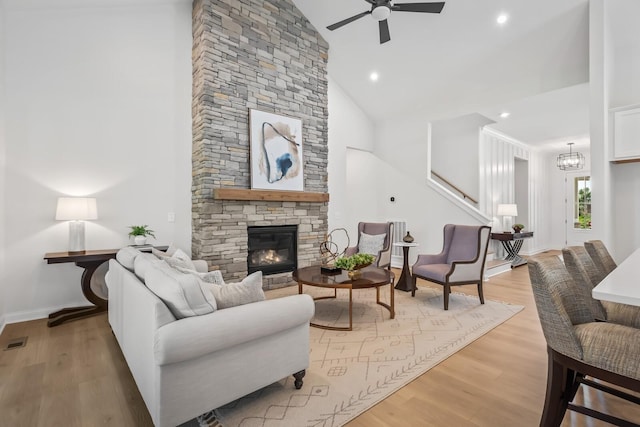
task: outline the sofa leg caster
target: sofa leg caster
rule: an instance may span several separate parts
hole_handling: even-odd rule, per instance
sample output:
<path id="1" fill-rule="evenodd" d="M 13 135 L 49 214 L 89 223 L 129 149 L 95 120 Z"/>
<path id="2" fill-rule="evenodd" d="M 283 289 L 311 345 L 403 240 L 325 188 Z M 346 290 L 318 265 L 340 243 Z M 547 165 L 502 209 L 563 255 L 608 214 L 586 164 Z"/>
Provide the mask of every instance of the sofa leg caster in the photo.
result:
<path id="1" fill-rule="evenodd" d="M 293 374 L 295 380 L 294 384 L 296 389 L 300 389 L 302 387 L 303 383 L 303 382 L 302 378 L 305 376 L 306 372 L 307 371 L 303 370 Z"/>

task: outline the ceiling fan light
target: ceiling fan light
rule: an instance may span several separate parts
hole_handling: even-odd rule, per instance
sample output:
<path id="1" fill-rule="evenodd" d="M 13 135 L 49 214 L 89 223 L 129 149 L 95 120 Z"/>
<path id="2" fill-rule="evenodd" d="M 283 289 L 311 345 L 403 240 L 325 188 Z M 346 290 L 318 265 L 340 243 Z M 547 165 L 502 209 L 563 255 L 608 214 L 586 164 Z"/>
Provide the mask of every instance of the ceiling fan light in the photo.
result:
<path id="1" fill-rule="evenodd" d="M 391 12 L 390 8 L 386 6 L 376 6 L 378 7 L 374 8 L 371 14 L 373 18 L 377 21 L 381 21 L 385 20 L 390 16 L 390 12 Z"/>

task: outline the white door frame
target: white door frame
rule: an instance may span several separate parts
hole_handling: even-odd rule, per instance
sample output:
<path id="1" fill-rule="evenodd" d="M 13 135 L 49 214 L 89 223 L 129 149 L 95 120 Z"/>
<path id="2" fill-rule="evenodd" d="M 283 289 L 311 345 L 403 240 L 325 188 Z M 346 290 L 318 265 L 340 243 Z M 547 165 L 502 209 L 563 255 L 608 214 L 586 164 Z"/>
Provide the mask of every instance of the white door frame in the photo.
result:
<path id="1" fill-rule="evenodd" d="M 574 228 L 574 202 L 575 198 L 574 189 L 574 181 L 576 177 L 587 176 L 591 177 L 590 170 L 582 170 L 578 171 L 566 172 L 565 177 L 565 245 L 570 246 L 583 245 L 584 242 L 593 239 L 593 228 L 589 229 L 578 229 Z"/>

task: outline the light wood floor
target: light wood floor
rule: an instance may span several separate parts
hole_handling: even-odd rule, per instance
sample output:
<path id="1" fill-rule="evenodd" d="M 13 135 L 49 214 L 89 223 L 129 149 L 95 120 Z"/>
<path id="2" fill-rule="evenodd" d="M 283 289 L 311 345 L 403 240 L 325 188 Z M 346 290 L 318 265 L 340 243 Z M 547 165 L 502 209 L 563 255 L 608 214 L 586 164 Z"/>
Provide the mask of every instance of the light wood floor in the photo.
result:
<path id="1" fill-rule="evenodd" d="M 485 285 L 485 298 L 504 301 L 525 306 L 523 311 L 443 362 L 348 424 L 349 427 L 416 426 L 538 426 L 546 384 L 546 346 L 539 323 L 525 266 L 492 278 Z M 50 328 L 41 320 L 8 325 L 0 337 L 1 349 L 12 338 L 28 336 L 27 347 L 0 352 L 0 426 L 94 426 L 143 427 L 152 425 L 150 418 L 107 322 L 105 314 Z M 640 408 L 619 399 L 591 390 L 579 392 L 578 398 L 587 400 L 593 407 L 640 422 Z M 562 426 L 599 427 L 607 424 L 568 411 Z M 475 286 L 460 286 L 454 290 L 476 295 Z M 419 286 L 428 286 L 427 282 L 419 282 Z"/>

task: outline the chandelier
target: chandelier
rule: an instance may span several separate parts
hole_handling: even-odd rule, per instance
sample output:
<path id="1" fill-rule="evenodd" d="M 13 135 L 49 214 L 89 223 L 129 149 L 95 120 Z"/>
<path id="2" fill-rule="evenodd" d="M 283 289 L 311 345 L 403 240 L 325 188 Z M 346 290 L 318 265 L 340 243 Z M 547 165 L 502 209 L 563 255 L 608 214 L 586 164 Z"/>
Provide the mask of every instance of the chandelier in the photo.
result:
<path id="1" fill-rule="evenodd" d="M 569 153 L 565 153 L 558 155 L 557 160 L 557 167 L 562 170 L 576 170 L 584 168 L 585 160 L 584 155 L 578 152 L 572 152 L 572 145 L 575 143 L 568 143 L 570 149 Z"/>

